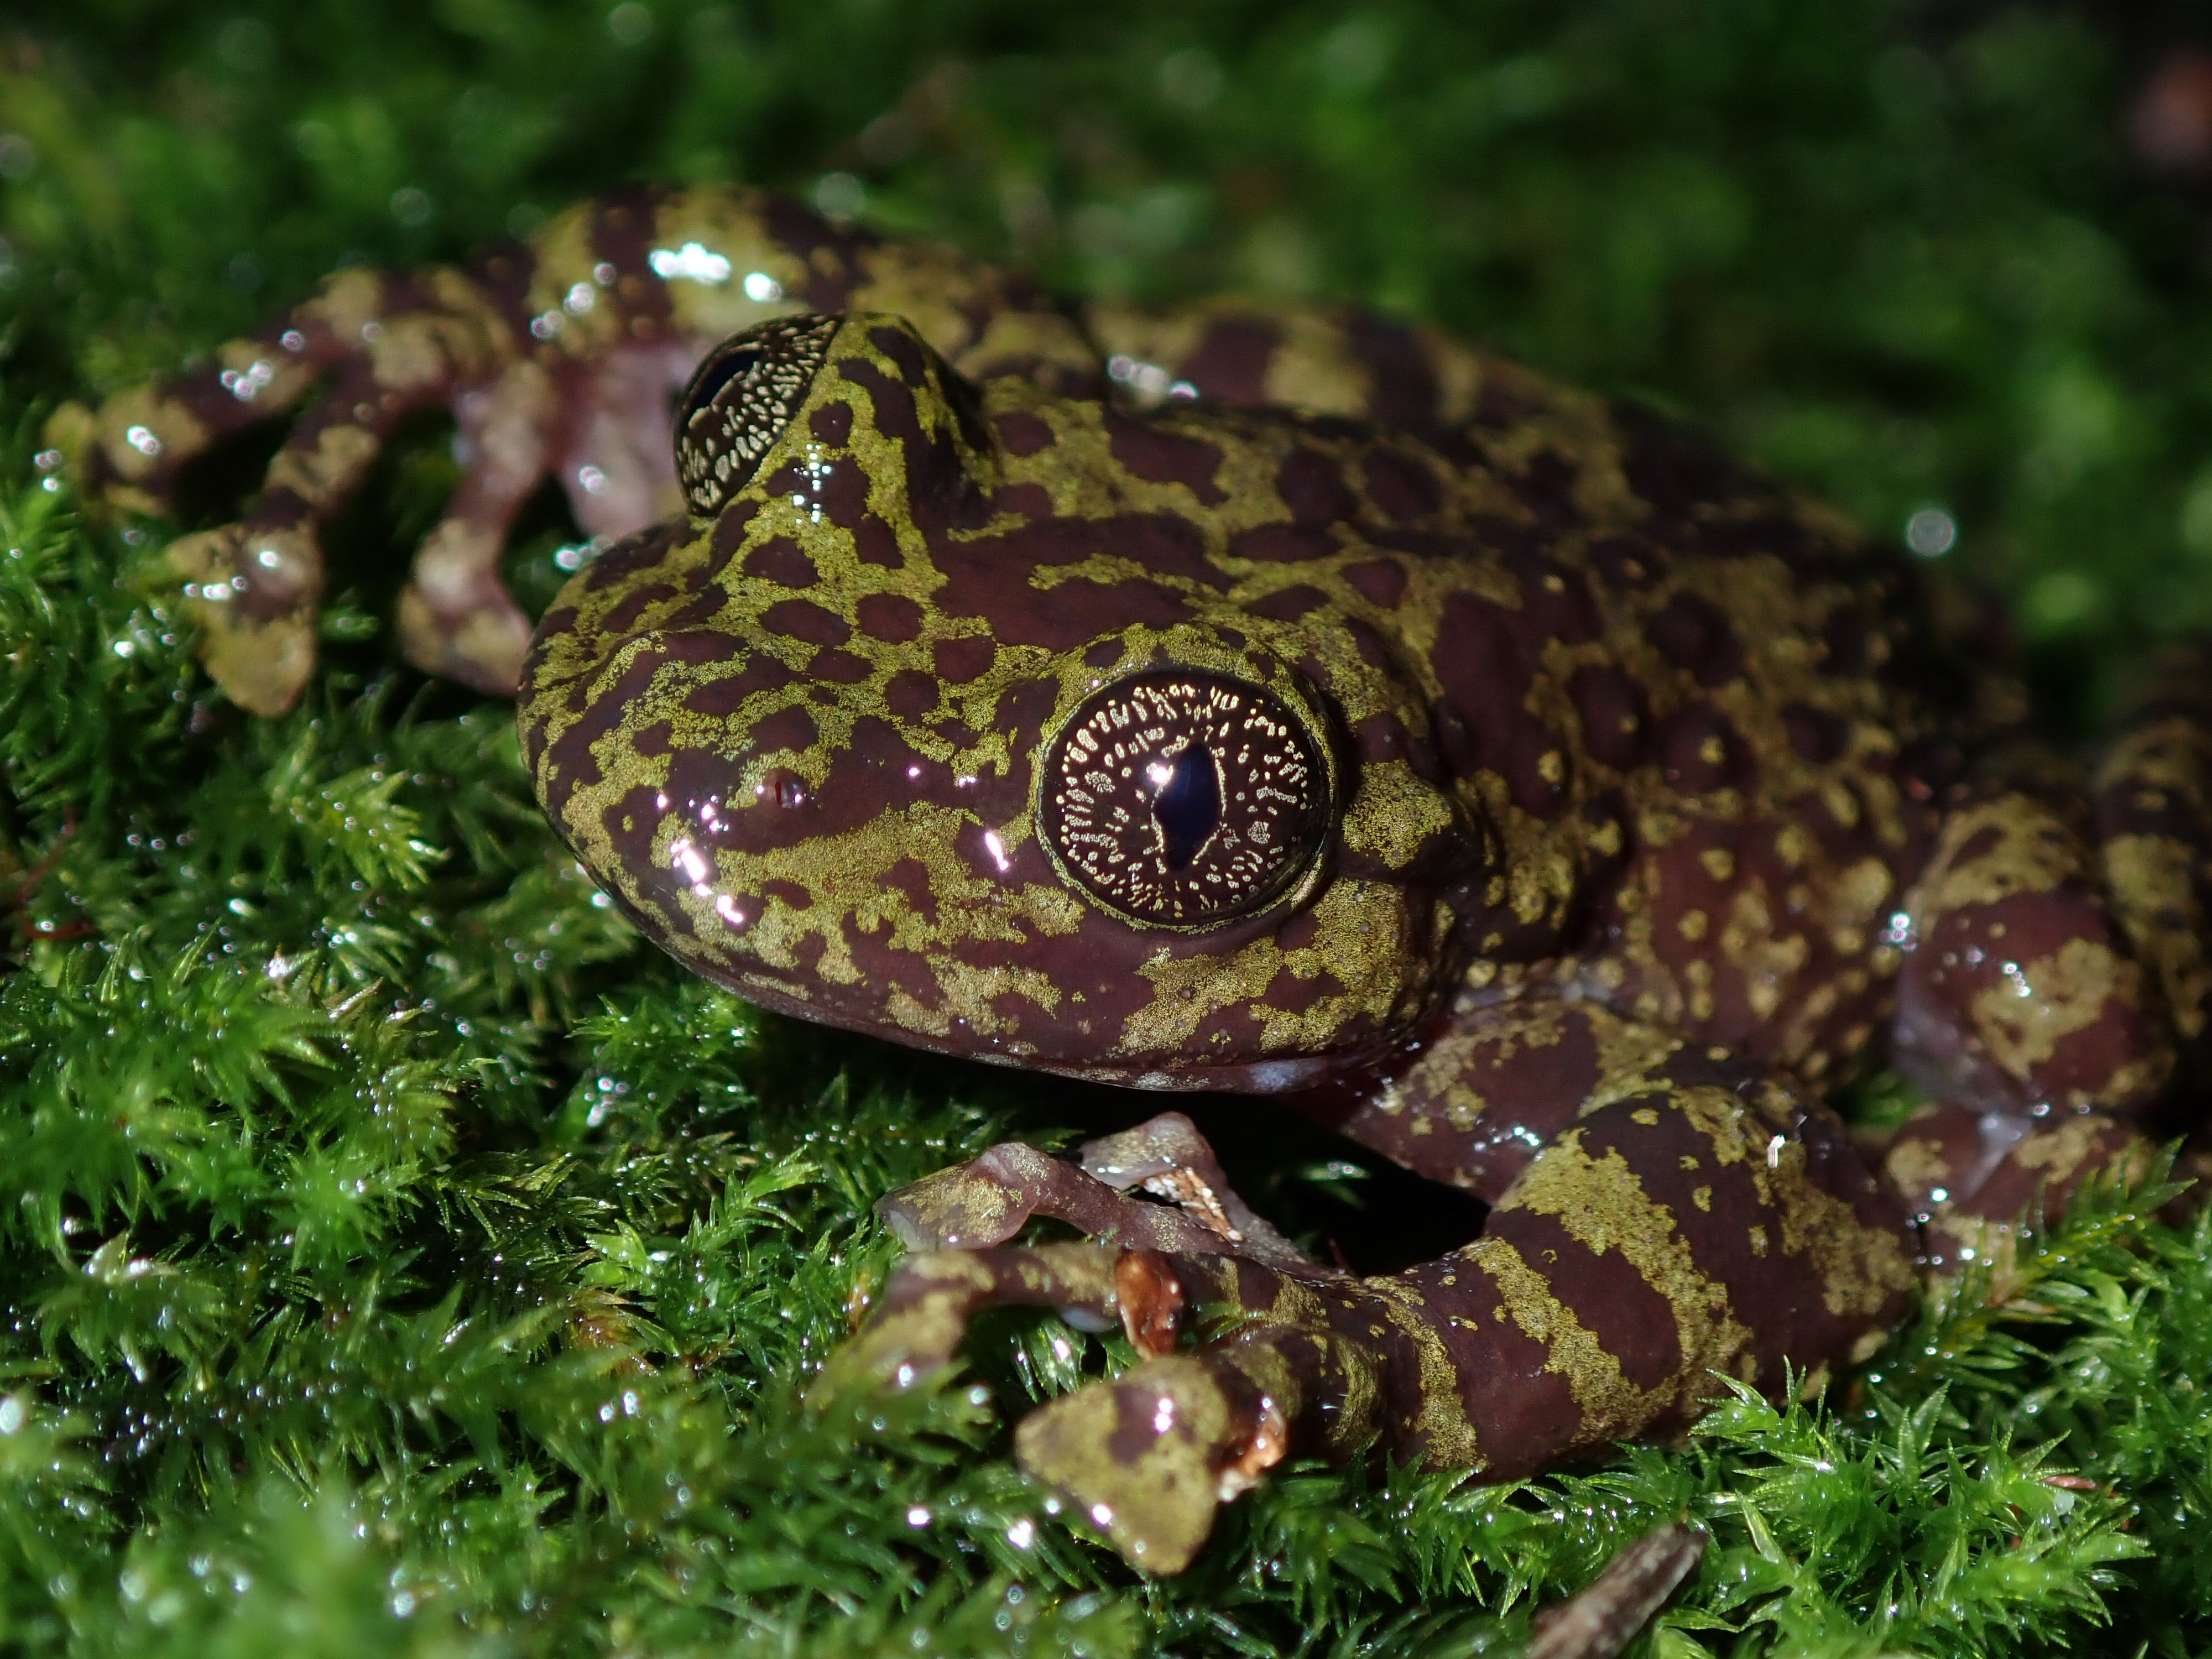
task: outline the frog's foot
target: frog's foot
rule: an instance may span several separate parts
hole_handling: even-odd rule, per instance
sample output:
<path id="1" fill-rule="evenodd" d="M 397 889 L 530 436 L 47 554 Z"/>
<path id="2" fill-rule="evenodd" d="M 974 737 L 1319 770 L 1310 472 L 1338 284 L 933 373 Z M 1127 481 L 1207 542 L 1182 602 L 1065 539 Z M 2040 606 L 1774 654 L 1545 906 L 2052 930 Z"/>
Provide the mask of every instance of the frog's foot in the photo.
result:
<path id="1" fill-rule="evenodd" d="M 1287 1450 L 1289 1429 L 1281 1404 L 1218 1346 L 1212 1351 L 1156 1358 L 1109 1382 L 1092 1384 L 1046 1405 L 1025 1418 L 1016 1432 L 1017 1455 L 1023 1468 L 1106 1534 L 1125 1560 L 1161 1573 L 1176 1573 L 1187 1566 L 1209 1536 L 1216 1510 L 1250 1488 Z"/>
<path id="2" fill-rule="evenodd" d="M 505 539 L 505 519 L 494 525 L 456 515 L 447 518 L 431 532 L 418 550 L 410 579 L 400 595 L 398 621 L 399 643 L 408 661 L 426 673 L 453 679 L 484 694 L 513 698 L 518 691 L 532 627 L 500 580 L 498 567 Z"/>
<path id="3" fill-rule="evenodd" d="M 321 555 L 311 526 L 229 525 L 180 538 L 168 550 L 169 562 L 185 583 L 185 600 L 203 628 L 203 656 L 211 677 L 235 702 L 255 714 L 280 715 L 295 705 L 314 666 L 316 638 L 315 617 L 322 576 Z"/>
<path id="4" fill-rule="evenodd" d="M 1083 1171 L 1117 1191 L 1134 1189 L 1171 1203 L 1222 1237 L 1237 1254 L 1285 1267 L 1310 1268 L 1316 1265 L 1241 1200 L 1228 1182 L 1212 1149 L 1188 1116 L 1167 1111 L 1129 1130 L 1090 1140 L 1077 1150 Z"/>
<path id="5" fill-rule="evenodd" d="M 1884 1170 L 1921 1223 L 1926 1261 L 1939 1271 L 2007 1257 L 2022 1226 L 2044 1215 L 2057 1216 L 2085 1179 L 2108 1169 L 2136 1180 L 2148 1170 L 2154 1147 L 2138 1127 L 2123 1118 L 2097 1111 L 2057 1114 L 2045 1119 L 1939 1102 L 1923 1108 L 1898 1131 L 1883 1158 Z"/>
<path id="6" fill-rule="evenodd" d="M 867 1326 L 831 1359 L 821 1387 L 833 1393 L 860 1379 L 903 1388 L 926 1380 L 952 1362 L 976 1313 L 996 1306 L 1054 1307 L 1079 1328 L 1102 1332 L 1119 1322 L 1139 1352 L 1157 1356 L 1171 1349 L 1186 1308 L 1182 1276 L 1167 1256 L 1146 1249 L 1122 1250 L 1086 1243 L 1059 1243 L 1036 1246 L 918 1251 L 898 1266 L 878 1301 Z"/>
<path id="7" fill-rule="evenodd" d="M 1377 1432 L 1382 1358 L 1371 1342 L 1331 1329 L 1317 1292 L 1328 1285 L 1347 1310 L 1373 1300 L 1352 1279 L 1307 1260 L 1238 1198 L 1188 1118 L 1174 1112 L 1079 1148 L 1080 1165 L 1012 1142 L 887 1196 L 878 1210 L 915 1252 L 891 1277 L 866 1328 L 830 1362 L 824 1391 L 858 1378 L 878 1386 L 912 1386 L 951 1361 L 974 1316 L 990 1306 L 1050 1306 L 1082 1329 L 1121 1328 L 1144 1362 L 1116 1379 L 1087 1386 L 1031 1413 L 1016 1432 L 1022 1466 L 1102 1529 L 1130 1563 L 1161 1572 L 1180 1571 L 1206 1540 L 1216 1508 L 1238 1496 L 1285 1454 L 1294 1429 L 1305 1423 L 1323 1450 L 1354 1450 Z M 1250 1323 L 1190 1353 L 1172 1352 L 1197 1303 L 1240 1312 Z M 1098 1242 L 1015 1247 L 1002 1243 L 1038 1215 L 1072 1223 Z"/>
<path id="8" fill-rule="evenodd" d="M 1206 1538 L 1215 1506 L 1237 1495 L 1282 1454 L 1284 1425 L 1271 1401 L 1232 1366 L 1170 1353 L 1186 1307 L 1182 1278 L 1173 1260 L 1153 1251 L 1073 1243 L 1028 1247 L 920 1251 L 894 1273 L 867 1327 L 832 1358 L 811 1397 L 821 1402 L 856 1386 L 910 1388 L 950 1364 L 975 1315 L 989 1306 L 1050 1306 L 1082 1329 L 1103 1330 L 1118 1322 L 1146 1362 L 1115 1382 L 1089 1386 L 1031 1414 L 1017 1432 L 1021 1463 L 1107 1532 L 1127 1560 L 1164 1571 L 1180 1571 Z"/>
<path id="9" fill-rule="evenodd" d="M 1081 1243 L 918 1252 L 896 1271 L 866 1328 L 832 1359 L 815 1395 L 823 1400 L 852 1386 L 913 1387 L 950 1364 L 976 1313 L 994 1306 L 1051 1306 L 1080 1328 L 1105 1329 L 1118 1322 L 1144 1361 L 1117 1378 L 1088 1385 L 1030 1413 L 1017 1429 L 1016 1452 L 1023 1468 L 1103 1531 L 1129 1563 L 1168 1574 L 1186 1567 L 1209 1534 L 1216 1509 L 1239 1496 L 1285 1455 L 1300 1419 L 1325 1418 L 1328 1449 L 1352 1450 L 1375 1433 L 1382 1360 L 1369 1345 L 1314 1324 L 1258 1325 L 1186 1354 L 1172 1352 L 1189 1302 L 1186 1283 L 1202 1287 L 1209 1298 L 1267 1285 L 1269 1301 L 1281 1297 L 1282 1282 L 1267 1268 L 1219 1256 L 1198 1260 Z"/>

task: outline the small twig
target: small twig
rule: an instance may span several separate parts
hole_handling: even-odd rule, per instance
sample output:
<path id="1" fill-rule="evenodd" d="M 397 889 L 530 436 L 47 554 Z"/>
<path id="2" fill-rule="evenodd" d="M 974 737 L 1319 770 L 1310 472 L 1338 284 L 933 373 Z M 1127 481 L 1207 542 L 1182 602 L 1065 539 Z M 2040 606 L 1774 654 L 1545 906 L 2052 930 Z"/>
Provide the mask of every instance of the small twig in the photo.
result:
<path id="1" fill-rule="evenodd" d="M 1633 1639 L 1701 1560 L 1709 1536 L 1703 1528 L 1686 1522 L 1674 1522 L 1653 1529 L 1626 1547 L 1583 1589 L 1538 1617 L 1535 1638 L 1524 1651 L 1523 1659 L 1613 1659 Z"/>

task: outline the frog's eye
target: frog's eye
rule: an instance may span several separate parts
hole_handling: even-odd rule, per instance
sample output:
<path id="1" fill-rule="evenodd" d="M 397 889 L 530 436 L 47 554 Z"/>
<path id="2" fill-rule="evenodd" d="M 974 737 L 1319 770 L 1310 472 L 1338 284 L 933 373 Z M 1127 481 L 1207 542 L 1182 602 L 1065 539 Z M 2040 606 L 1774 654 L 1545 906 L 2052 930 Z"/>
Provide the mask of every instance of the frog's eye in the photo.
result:
<path id="1" fill-rule="evenodd" d="M 678 417 L 675 452 L 678 472 L 690 510 L 699 516 L 712 516 L 752 478 L 762 458 L 783 432 L 803 402 L 842 318 L 831 314 L 799 314 L 770 319 L 731 337 L 710 353 L 695 373 L 684 393 Z"/>
<path id="2" fill-rule="evenodd" d="M 1042 815 L 1046 840 L 1067 876 L 1109 908 L 1138 923 L 1202 927 L 1255 912 L 1282 894 L 1311 863 L 1326 830 L 1328 779 L 1305 724 L 1281 700 L 1259 686 L 1221 675 L 1158 671 L 1116 681 L 1082 704 L 1049 746 L 1043 778 Z"/>

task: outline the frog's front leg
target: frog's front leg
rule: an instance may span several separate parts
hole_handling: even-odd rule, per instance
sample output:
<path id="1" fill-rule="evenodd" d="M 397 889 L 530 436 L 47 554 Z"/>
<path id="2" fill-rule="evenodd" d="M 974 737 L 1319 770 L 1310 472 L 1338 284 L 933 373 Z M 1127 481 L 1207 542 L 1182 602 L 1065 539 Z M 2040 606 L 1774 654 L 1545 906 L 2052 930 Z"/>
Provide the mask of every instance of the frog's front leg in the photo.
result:
<path id="1" fill-rule="evenodd" d="M 1834 1117 L 1750 1068 L 1578 1004 L 1535 1000 L 1467 1009 L 1407 1075 L 1372 1083 L 1374 1118 L 1338 1113 L 1360 1137 L 1495 1199 L 1485 1234 L 1461 1251 L 1400 1273 L 1362 1279 L 1315 1265 L 1256 1228 L 1188 1126 L 1161 1122 L 1085 1149 L 1085 1160 L 1128 1185 L 1154 1184 L 1178 1206 L 1148 1204 L 1029 1148 L 1005 1147 L 890 1200 L 888 1211 L 909 1237 L 995 1245 L 1035 1213 L 1066 1218 L 1109 1243 L 1074 1277 L 1067 1260 L 989 1248 L 927 1253 L 911 1259 L 855 1348 L 879 1376 L 940 1362 L 977 1308 L 1016 1302 L 1073 1307 L 1084 1321 L 1121 1318 L 1152 1358 L 1117 1379 L 1079 1391 L 1035 1413 L 1017 1433 L 1023 1463 L 1104 1527 L 1129 1559 L 1171 1571 L 1201 1542 L 1213 1511 L 1290 1449 L 1344 1456 L 1370 1446 L 1401 1461 L 1517 1476 L 1586 1449 L 1688 1420 L 1729 1374 L 1771 1388 L 1846 1354 L 1893 1317 L 1911 1280 L 1903 1222 L 1850 1149 Z M 1162 1350 L 1193 1323 L 1182 1309 L 1210 1313 L 1224 1334 L 1187 1352 Z M 1430 1122 L 1393 1139 L 1376 1121 Z M 1485 1095 L 1511 1081 L 1526 1096 Z"/>
<path id="2" fill-rule="evenodd" d="M 951 1359 L 975 1314 L 995 1306 L 1051 1306 L 1082 1329 L 1121 1328 L 1145 1362 L 1111 1382 L 1089 1387 L 1030 1414 L 1018 1432 L 1017 1452 L 1026 1469 L 1073 1500 L 1133 1562 L 1163 1572 L 1182 1570 L 1209 1533 L 1215 1507 L 1239 1494 L 1287 1451 L 1291 1423 L 1328 1425 L 1324 1438 L 1349 1450 L 1374 1435 L 1382 1362 L 1375 1345 L 1310 1316 L 1323 1285 L 1351 1302 L 1370 1300 L 1356 1280 L 1306 1259 L 1242 1201 L 1188 1118 L 1173 1113 L 1081 1147 L 1078 1164 L 1012 1142 L 887 1196 L 877 1207 L 896 1234 L 915 1249 L 884 1286 L 866 1328 L 832 1363 L 829 1390 L 855 1375 L 904 1387 Z M 1250 1320 L 1251 1327 L 1186 1355 L 1173 1352 L 1192 1307 Z M 1069 1222 L 1093 1242 L 1014 1247 L 1001 1243 L 1039 1215 Z M 1152 1203 L 1127 1193 L 1133 1187 L 1169 1200 Z"/>

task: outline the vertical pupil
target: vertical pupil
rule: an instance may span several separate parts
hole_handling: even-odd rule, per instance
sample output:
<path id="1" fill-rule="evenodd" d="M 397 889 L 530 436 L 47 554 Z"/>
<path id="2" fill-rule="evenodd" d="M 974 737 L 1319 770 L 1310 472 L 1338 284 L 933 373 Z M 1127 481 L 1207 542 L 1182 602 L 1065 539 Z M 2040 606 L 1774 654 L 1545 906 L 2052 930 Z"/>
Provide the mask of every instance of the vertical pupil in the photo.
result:
<path id="1" fill-rule="evenodd" d="M 1164 836 L 1164 859 L 1170 871 L 1181 871 L 1191 863 L 1219 824 L 1222 804 L 1217 765 L 1203 743 L 1194 743 L 1176 759 L 1172 774 L 1152 801 L 1153 816 Z"/>

